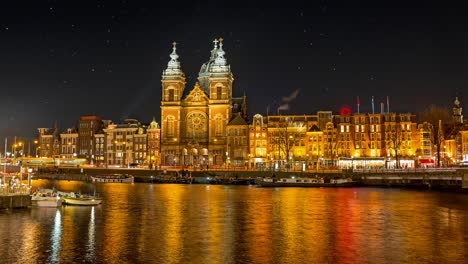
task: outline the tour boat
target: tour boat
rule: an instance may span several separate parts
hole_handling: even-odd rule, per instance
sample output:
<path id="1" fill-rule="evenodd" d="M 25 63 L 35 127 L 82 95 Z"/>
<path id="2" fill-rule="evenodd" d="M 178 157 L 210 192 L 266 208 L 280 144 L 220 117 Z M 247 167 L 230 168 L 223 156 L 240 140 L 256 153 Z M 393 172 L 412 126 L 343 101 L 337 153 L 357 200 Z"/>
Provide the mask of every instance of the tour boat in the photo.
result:
<path id="1" fill-rule="evenodd" d="M 257 186 L 264 187 L 349 187 L 354 186 L 356 182 L 355 182 L 350 179 L 331 179 L 330 182 L 326 182 L 321 178 L 300 178 L 302 177 L 282 178 L 277 179 L 274 177 L 269 177 L 267 178 L 257 178 L 255 182 Z"/>
<path id="2" fill-rule="evenodd" d="M 82 205 L 87 206 L 98 205 L 102 203 L 102 198 L 96 197 L 97 196 L 85 195 L 77 194 L 73 192 L 70 193 L 63 196 L 64 204 L 69 205 Z"/>
<path id="3" fill-rule="evenodd" d="M 63 198 L 54 190 L 42 189 L 34 192 L 31 196 L 31 205 L 34 207 L 60 207 L 63 202 Z"/>
<path id="4" fill-rule="evenodd" d="M 91 176 L 91 180 L 94 182 L 103 182 L 122 183 L 132 183 L 134 182 L 134 178 L 132 175 L 124 174 L 109 174 L 105 175 L 99 175 Z"/>

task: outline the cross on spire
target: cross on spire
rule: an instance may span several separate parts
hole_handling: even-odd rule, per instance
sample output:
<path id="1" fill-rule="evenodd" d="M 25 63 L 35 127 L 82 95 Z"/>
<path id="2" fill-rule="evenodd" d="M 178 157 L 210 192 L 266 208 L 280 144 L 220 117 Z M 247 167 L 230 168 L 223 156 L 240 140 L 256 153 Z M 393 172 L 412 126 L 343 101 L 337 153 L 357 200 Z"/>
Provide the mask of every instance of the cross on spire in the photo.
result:
<path id="1" fill-rule="evenodd" d="M 217 45 L 219 41 L 216 39 L 214 39 L 213 43 L 214 41 L 214 47 L 217 48 Z"/>

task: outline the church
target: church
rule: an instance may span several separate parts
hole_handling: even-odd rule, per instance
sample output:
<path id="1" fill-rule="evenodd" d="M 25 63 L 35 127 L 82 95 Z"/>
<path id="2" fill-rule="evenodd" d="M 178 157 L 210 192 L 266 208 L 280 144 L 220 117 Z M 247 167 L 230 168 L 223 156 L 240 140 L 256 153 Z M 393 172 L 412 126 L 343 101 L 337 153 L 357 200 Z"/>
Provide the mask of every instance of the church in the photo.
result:
<path id="1" fill-rule="evenodd" d="M 176 50 L 176 43 L 174 43 L 168 64 L 162 75 L 161 124 L 161 165 L 207 167 L 212 165 L 221 166 L 229 160 L 228 128 L 230 123 L 247 127 L 247 111 L 246 96 L 238 97 L 233 97 L 233 75 L 227 62 L 223 48 L 222 38 L 213 40 L 214 45 L 209 60 L 202 65 L 196 82 L 191 90 L 185 92 L 186 80 Z"/>

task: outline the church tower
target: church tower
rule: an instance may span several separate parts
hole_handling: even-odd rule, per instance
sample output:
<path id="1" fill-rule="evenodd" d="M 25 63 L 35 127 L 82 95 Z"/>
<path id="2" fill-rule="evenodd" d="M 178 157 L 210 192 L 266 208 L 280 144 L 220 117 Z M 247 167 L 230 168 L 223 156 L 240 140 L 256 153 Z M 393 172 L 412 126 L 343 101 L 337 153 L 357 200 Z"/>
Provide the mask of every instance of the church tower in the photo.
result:
<path id="1" fill-rule="evenodd" d="M 232 116 L 232 91 L 233 75 L 225 57 L 225 52 L 223 49 L 223 38 L 213 40 L 215 46 L 211 52 L 210 60 L 206 63 L 202 65 L 198 78 L 201 87 L 207 94 L 209 98 L 209 129 L 208 133 L 209 139 L 209 146 L 211 157 L 213 164 L 221 164 L 225 158 L 227 142 L 226 131 L 226 126 L 229 122 Z"/>
<path id="2" fill-rule="evenodd" d="M 162 78 L 162 90 L 161 113 L 161 153 L 166 160 L 160 162 L 175 165 L 177 164 L 177 156 L 180 133 L 181 109 L 181 101 L 185 87 L 186 82 L 185 80 L 185 76 L 181 69 L 180 63 L 178 60 L 179 57 L 176 52 L 176 43 L 174 42 L 167 69 L 163 71 Z"/>
<path id="3" fill-rule="evenodd" d="M 453 123 L 458 124 L 464 123 L 463 122 L 462 108 L 460 105 L 460 101 L 459 103 L 458 97 L 456 97 L 454 102 L 453 113 L 452 119 L 453 117 Z"/>

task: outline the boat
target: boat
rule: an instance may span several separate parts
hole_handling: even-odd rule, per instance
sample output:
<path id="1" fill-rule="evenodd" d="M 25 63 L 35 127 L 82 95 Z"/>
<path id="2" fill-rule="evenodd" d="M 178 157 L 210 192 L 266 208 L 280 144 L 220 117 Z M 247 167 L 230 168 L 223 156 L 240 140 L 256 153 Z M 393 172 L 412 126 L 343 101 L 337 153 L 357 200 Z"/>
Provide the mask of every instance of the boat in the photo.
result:
<path id="1" fill-rule="evenodd" d="M 103 182 L 122 183 L 132 183 L 134 182 L 134 178 L 132 175 L 126 174 L 108 174 L 104 175 L 99 175 L 91 176 L 91 180 L 94 182 Z"/>
<path id="2" fill-rule="evenodd" d="M 71 192 L 63 196 L 64 204 L 69 205 L 78 205 L 87 206 L 98 205 L 102 203 L 102 198 L 95 196 L 78 194 Z"/>
<path id="3" fill-rule="evenodd" d="M 323 178 L 300 178 L 302 177 L 282 178 L 277 179 L 274 177 L 270 177 L 266 178 L 257 178 L 255 182 L 256 185 L 262 187 L 350 187 L 355 186 L 356 182 L 349 179 L 331 179 L 330 182 L 325 182 Z"/>
<path id="4" fill-rule="evenodd" d="M 62 206 L 63 200 L 63 198 L 59 195 L 55 189 L 54 190 L 50 189 L 37 189 L 31 196 L 31 203 L 32 207 L 58 207 Z"/>

